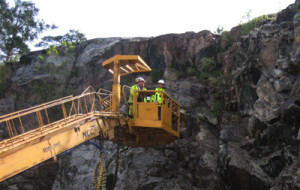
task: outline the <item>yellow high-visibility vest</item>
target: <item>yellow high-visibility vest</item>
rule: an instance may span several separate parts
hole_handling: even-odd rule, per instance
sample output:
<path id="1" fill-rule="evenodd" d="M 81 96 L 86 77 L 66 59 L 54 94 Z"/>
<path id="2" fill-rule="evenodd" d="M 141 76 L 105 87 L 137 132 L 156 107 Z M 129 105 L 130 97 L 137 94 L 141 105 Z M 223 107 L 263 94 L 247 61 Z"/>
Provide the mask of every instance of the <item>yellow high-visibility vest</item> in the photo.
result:
<path id="1" fill-rule="evenodd" d="M 132 103 L 131 104 L 133 103 L 133 99 L 134 91 L 137 90 L 148 90 L 146 88 L 140 89 L 138 85 L 136 84 L 134 85 L 130 88 L 130 93 L 128 101 L 128 103 Z M 145 103 L 146 101 L 145 100 L 147 99 L 144 98 Z M 138 93 L 137 96 L 138 98 Z"/>
<path id="2" fill-rule="evenodd" d="M 161 95 L 161 93 L 166 91 L 164 90 L 166 89 L 160 88 L 157 87 L 155 90 L 155 91 L 159 91 L 161 92 L 157 92 L 152 96 L 151 100 L 152 98 L 152 102 L 156 102 L 161 103 L 161 98 L 162 100 Z"/>

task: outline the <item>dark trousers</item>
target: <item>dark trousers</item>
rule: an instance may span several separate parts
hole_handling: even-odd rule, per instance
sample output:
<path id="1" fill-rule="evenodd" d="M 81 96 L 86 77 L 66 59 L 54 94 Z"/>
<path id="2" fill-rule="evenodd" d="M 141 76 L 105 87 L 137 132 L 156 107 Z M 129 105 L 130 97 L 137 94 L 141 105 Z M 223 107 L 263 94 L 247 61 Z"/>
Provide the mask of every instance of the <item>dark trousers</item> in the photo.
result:
<path id="1" fill-rule="evenodd" d="M 158 119 L 161 120 L 161 106 L 158 106 Z"/>

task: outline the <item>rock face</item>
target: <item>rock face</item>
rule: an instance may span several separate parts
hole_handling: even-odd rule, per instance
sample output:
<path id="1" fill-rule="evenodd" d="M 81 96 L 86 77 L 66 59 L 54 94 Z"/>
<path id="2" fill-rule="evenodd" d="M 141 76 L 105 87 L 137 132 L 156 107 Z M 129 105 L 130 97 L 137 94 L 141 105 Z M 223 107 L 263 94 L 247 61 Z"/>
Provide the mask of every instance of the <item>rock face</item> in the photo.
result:
<path id="1" fill-rule="evenodd" d="M 120 38 L 94 39 L 83 43 L 74 51 L 63 48 L 49 54 L 45 51 L 33 52 L 22 57 L 20 63 L 6 64 L 10 71 L 3 96 L 0 100 L 1 114 L 6 113 L 70 94 L 79 94 L 87 87 L 111 89 L 112 77 L 101 65 L 103 61 L 117 54 L 139 54 L 153 70 L 151 73 L 141 74 L 145 78 L 149 89 L 154 88 L 156 81 L 162 77 L 167 81 L 167 92 L 182 105 L 181 138 L 164 147 L 143 148 L 135 149 L 122 147 L 120 153 L 118 177 L 115 189 L 253 189 L 300 189 L 299 151 L 300 139 L 299 119 L 300 107 L 300 80 L 299 76 L 300 62 L 300 1 L 298 0 L 294 4 L 279 12 L 273 20 L 266 21 L 262 26 L 255 28 L 247 35 L 241 36 L 241 25 L 219 36 L 207 31 L 196 33 L 170 34 L 153 38 L 144 38 L 124 39 Z M 60 156 L 57 163 L 47 164 L 29 170 L 0 184 L 0 189 L 93 189 L 93 170 L 99 158 L 99 151 L 90 145 L 83 145 L 78 148 Z M 102 146 L 105 156 L 108 189 L 112 189 L 115 169 L 116 145 L 106 141 Z M 126 85 L 133 84 L 133 78 L 138 75 L 124 76 L 121 81 Z M 33 180 L 33 176 L 39 176 L 47 179 Z M 0 138 L 6 132 L 0 128 Z"/>
<path id="2" fill-rule="evenodd" d="M 220 134 L 222 145 L 220 149 L 220 155 L 223 172 L 224 181 L 230 182 L 227 187 L 230 189 L 299 189 L 299 139 L 297 139 L 299 129 L 298 112 L 299 102 L 297 101 L 299 84 L 299 68 L 297 65 L 298 48 L 299 43 L 297 30 L 299 23 L 297 13 L 299 10 L 299 0 L 295 4 L 280 12 L 275 19 L 257 29 L 251 31 L 249 35 L 241 37 L 241 40 L 232 45 L 225 54 L 224 59 L 224 66 L 226 82 L 227 94 L 231 102 L 237 102 L 238 110 L 238 115 L 234 116 L 225 112 L 223 115 Z M 239 138 L 232 138 L 232 135 L 237 133 Z M 235 129 L 237 126 L 239 130 Z"/>

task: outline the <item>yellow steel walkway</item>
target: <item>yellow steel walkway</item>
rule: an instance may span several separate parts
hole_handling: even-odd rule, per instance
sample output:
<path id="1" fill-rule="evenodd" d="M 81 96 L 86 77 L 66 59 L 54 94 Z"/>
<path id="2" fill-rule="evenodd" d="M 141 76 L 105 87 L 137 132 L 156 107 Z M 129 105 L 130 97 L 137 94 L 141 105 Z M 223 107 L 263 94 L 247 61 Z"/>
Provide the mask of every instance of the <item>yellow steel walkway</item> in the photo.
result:
<path id="1" fill-rule="evenodd" d="M 109 91 L 101 90 L 97 92 L 87 92 L 87 90 L 82 94 L 75 97 L 70 96 L 56 100 L 6 115 L 0 117 L 0 127 L 6 127 L 8 134 L 7 138 L 0 142 L 0 182 L 31 167 L 51 158 L 56 159 L 57 155 L 97 136 L 101 134 L 106 138 L 108 129 L 119 124 L 121 114 L 111 112 L 111 99 L 112 95 Z M 33 126 L 38 126 L 38 128 L 32 129 Z"/>

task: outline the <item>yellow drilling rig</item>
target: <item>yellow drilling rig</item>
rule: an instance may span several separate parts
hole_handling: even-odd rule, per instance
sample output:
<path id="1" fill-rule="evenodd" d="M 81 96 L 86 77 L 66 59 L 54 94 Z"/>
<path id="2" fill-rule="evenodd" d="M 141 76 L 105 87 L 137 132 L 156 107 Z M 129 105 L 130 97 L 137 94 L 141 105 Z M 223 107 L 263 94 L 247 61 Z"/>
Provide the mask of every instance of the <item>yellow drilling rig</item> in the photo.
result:
<path id="1" fill-rule="evenodd" d="M 69 96 L 55 100 L 9 114 L 0 116 L 0 127 L 8 133 L 0 143 L 0 182 L 41 163 L 47 160 L 52 159 L 57 160 L 56 156 L 79 145 L 96 137 L 110 140 L 122 146 L 137 147 L 148 147 L 167 144 L 173 141 L 179 137 L 180 123 L 180 105 L 167 94 L 161 91 L 162 99 L 160 106 L 162 111 L 158 112 L 158 102 L 139 102 L 137 98 L 138 94 L 142 94 L 149 97 L 157 92 L 154 90 L 135 90 L 133 97 L 133 111 L 132 117 L 128 117 L 127 113 L 120 112 L 120 107 L 121 97 L 123 96 L 125 104 L 129 106 L 126 96 L 126 86 L 121 87 L 120 82 L 120 77 L 131 73 L 146 72 L 150 72 L 151 68 L 137 55 L 115 55 L 115 56 L 103 62 L 102 66 L 110 71 L 113 75 L 113 81 L 112 92 L 101 88 L 97 92 L 91 87 L 87 88 L 83 93 L 77 96 Z"/>

